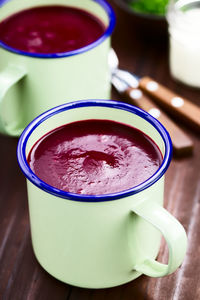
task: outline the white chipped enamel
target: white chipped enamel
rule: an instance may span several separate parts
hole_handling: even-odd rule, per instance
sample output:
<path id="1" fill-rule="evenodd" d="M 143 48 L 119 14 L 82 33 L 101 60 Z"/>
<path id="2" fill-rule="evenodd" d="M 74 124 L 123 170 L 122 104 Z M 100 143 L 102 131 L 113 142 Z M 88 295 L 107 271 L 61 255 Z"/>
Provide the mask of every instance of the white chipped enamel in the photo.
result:
<path id="1" fill-rule="evenodd" d="M 131 98 L 135 99 L 136 100 L 140 99 L 141 98 L 143 94 L 142 91 L 141 91 L 137 89 L 132 89 L 134 90 L 131 90 L 130 94 Z"/>
<path id="2" fill-rule="evenodd" d="M 153 108 L 149 110 L 148 113 L 154 117 L 154 118 L 158 119 L 159 118 L 161 113 L 160 110 L 156 108 Z"/>
<path id="3" fill-rule="evenodd" d="M 175 98 L 172 98 L 171 102 L 174 107 L 180 107 L 184 105 L 184 100 L 182 98 L 178 97 L 173 97 Z"/>
<path id="4" fill-rule="evenodd" d="M 156 91 L 158 88 L 158 83 L 157 83 L 154 81 L 149 81 L 146 86 L 146 88 L 150 91 Z"/>

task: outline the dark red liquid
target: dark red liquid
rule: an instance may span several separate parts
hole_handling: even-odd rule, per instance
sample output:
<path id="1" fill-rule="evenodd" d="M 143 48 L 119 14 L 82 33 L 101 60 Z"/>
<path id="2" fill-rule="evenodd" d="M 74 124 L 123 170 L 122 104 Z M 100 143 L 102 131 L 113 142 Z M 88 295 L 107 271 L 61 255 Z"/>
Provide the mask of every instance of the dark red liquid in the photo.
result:
<path id="1" fill-rule="evenodd" d="M 41 53 L 45 54 L 66 52 L 78 49 L 88 45 L 97 40 L 105 31 L 105 26 L 98 18 L 83 10 L 71 7 L 63 6 L 44 6 L 42 7 L 37 7 L 22 11 L 7 18 L 0 23 L 0 40 L 13 48 L 27 52 L 34 53 Z"/>
<path id="2" fill-rule="evenodd" d="M 49 133 L 39 140 L 33 147 L 28 156 L 28 162 L 31 168 L 38 177 L 50 185 L 62 190 L 74 193 L 83 194 L 102 194 L 113 193 L 125 190 L 135 186 L 145 181 L 157 171 L 162 161 L 162 155 L 158 147 L 150 138 L 140 131 L 132 127 L 117 122 L 105 120 L 87 120 L 71 123 L 59 128 Z"/>

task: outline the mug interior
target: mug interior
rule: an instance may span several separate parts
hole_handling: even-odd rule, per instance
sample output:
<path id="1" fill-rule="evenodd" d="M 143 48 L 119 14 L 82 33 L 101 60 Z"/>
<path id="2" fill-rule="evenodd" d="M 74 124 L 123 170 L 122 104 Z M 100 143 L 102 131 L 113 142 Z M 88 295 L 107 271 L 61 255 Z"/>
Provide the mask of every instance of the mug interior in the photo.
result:
<path id="1" fill-rule="evenodd" d="M 167 131 L 159 122 L 146 112 L 136 107 L 120 102 L 109 100 L 85 100 L 68 103 L 54 108 L 44 113 L 35 119 L 26 127 L 19 140 L 17 154 L 19 164 L 25 176 L 35 185 L 44 190 L 57 196 L 73 200 L 84 201 L 103 201 L 117 199 L 137 193 L 147 188 L 157 181 L 161 177 L 163 176 L 167 169 L 171 160 L 172 152 L 172 146 L 170 137 Z M 102 119 L 116 121 L 136 128 L 140 130 L 150 137 L 158 146 L 163 156 L 163 160 L 161 166 L 154 175 L 144 182 L 130 189 L 118 193 L 102 195 L 82 195 L 65 192 L 48 185 L 37 177 L 30 168 L 27 162 L 27 158 L 30 151 L 34 144 L 43 136 L 54 129 L 69 123 L 82 120 L 87 120 L 90 119 Z"/>
<path id="2" fill-rule="evenodd" d="M 9 0 L 0 2 L 0 22 L 11 15 L 23 10 L 33 8 L 33 7 L 54 5 L 69 6 L 82 9 L 87 11 L 101 20 L 106 25 L 106 29 L 103 35 L 98 39 L 94 42 L 84 47 L 71 51 L 61 53 L 45 54 L 32 53 L 19 50 L 15 49 L 0 41 L 0 46 L 9 51 L 22 55 L 41 58 L 54 58 L 70 56 L 82 53 L 91 49 L 102 43 L 104 40 L 110 36 L 115 26 L 115 15 L 113 10 L 109 3 L 104 0 L 55 0 L 36 0 L 32 1 L 22 0 Z"/>

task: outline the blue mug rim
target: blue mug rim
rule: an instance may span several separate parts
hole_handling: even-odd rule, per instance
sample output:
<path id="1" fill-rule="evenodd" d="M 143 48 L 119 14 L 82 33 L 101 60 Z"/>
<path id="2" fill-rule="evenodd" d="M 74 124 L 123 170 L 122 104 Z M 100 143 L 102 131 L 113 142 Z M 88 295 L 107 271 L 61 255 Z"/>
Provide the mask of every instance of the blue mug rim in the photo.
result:
<path id="1" fill-rule="evenodd" d="M 52 53 L 48 54 L 36 53 L 32 53 L 24 51 L 19 50 L 9 46 L 5 43 L 0 40 L 0 47 L 1 47 L 10 52 L 12 52 L 16 54 L 21 55 L 37 58 L 60 58 L 69 57 L 83 53 L 84 53 L 96 47 L 109 37 L 112 33 L 115 27 L 116 21 L 116 19 L 114 11 L 111 5 L 105 0 L 90 0 L 96 2 L 104 9 L 108 16 L 109 20 L 109 24 L 106 30 L 103 35 L 98 38 L 97 40 L 90 44 L 84 47 L 71 51 L 64 52 L 60 53 Z M 7 3 L 11 1 L 12 0 L 0 0 L 0 7 Z"/>
<path id="2" fill-rule="evenodd" d="M 18 142 L 17 149 L 17 157 L 18 163 L 20 167 L 26 178 L 36 186 L 46 192 L 58 197 L 70 200 L 84 202 L 101 202 L 115 200 L 130 196 L 138 193 L 146 189 L 158 181 L 165 173 L 168 168 L 172 158 L 172 144 L 171 139 L 169 134 L 163 125 L 156 119 L 152 116 L 146 112 L 139 108 L 122 102 L 111 100 L 99 100 L 83 100 L 71 102 L 66 104 L 60 105 L 49 110 L 43 113 L 37 117 L 25 128 L 20 137 Z M 26 155 L 26 146 L 29 138 L 34 130 L 42 123 L 49 118 L 55 115 L 64 111 L 84 107 L 90 107 L 92 106 L 96 106 L 120 109 L 133 113 L 144 119 L 156 128 L 163 140 L 165 145 L 165 152 L 162 163 L 157 171 L 148 179 L 142 183 L 127 190 L 115 193 L 99 195 L 84 195 L 66 192 L 53 187 L 49 185 L 37 177 L 31 169 L 27 162 Z"/>

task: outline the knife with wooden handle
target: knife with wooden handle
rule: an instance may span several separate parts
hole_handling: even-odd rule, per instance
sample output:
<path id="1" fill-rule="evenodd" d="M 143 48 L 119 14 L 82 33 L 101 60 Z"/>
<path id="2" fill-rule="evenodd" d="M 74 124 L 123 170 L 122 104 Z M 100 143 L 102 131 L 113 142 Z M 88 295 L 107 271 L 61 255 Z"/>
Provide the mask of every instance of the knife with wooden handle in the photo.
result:
<path id="1" fill-rule="evenodd" d="M 154 98 L 158 104 L 162 106 L 171 113 L 183 120 L 186 120 L 188 124 L 200 131 L 200 107 L 199 107 L 188 100 L 176 94 L 149 77 L 144 77 L 139 80 L 139 87 L 144 91 Z"/>
<path id="2" fill-rule="evenodd" d="M 141 108 L 149 113 L 160 121 L 165 127 L 171 136 L 175 156 L 183 156 L 191 154 L 193 149 L 193 143 L 189 137 L 184 133 L 182 129 L 175 124 L 154 102 L 139 89 L 130 87 L 124 82 L 119 78 L 117 76 L 113 75 L 112 79 L 112 83 L 118 92 L 126 96 L 128 102 Z"/>
<path id="3" fill-rule="evenodd" d="M 115 51 L 111 48 L 108 61 L 111 71 L 112 75 L 116 76 L 126 83 L 129 87 L 142 89 L 146 93 L 156 100 L 156 102 L 166 110 L 168 110 L 170 113 L 174 113 L 176 117 L 179 117 L 186 121 L 188 125 L 192 125 L 196 129 L 200 130 L 200 108 L 196 105 L 174 93 L 154 80 L 148 77 L 139 77 L 134 74 L 127 71 L 119 68 L 119 61 Z"/>
<path id="4" fill-rule="evenodd" d="M 142 91 L 138 89 L 129 88 L 124 93 L 128 99 L 130 104 L 133 104 L 141 108 L 146 111 L 161 122 L 170 134 L 172 141 L 174 151 L 175 155 L 180 156 L 186 155 L 191 153 L 193 148 L 193 144 L 191 140 L 183 131 L 180 127 L 179 127 L 153 102 L 148 96 L 144 95 Z"/>

